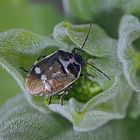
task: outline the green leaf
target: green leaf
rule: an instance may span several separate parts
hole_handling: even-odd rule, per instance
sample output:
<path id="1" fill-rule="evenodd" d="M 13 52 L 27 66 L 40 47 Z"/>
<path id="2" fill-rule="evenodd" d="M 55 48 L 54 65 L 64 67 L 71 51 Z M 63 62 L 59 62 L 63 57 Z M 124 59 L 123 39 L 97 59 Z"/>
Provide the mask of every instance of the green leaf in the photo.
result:
<path id="1" fill-rule="evenodd" d="M 81 23 L 90 22 L 95 22 L 106 30 L 111 36 L 116 37 L 118 36 L 118 27 L 120 20 L 120 19 L 125 13 L 129 14 L 131 13 L 139 17 L 140 19 L 140 7 L 139 9 L 140 1 L 138 0 L 132 0 L 134 1 L 126 0 L 85 0 L 63 0 L 64 9 L 67 16 L 75 22 Z"/>
<path id="2" fill-rule="evenodd" d="M 88 82 L 85 80 L 86 84 L 88 83 L 96 83 L 98 88 L 97 92 L 101 92 L 99 93 L 93 94 L 93 86 L 90 88 L 84 91 L 77 90 L 78 84 L 75 88 L 74 93 L 79 96 L 84 96 L 80 99 L 89 94 L 89 97 L 84 102 L 79 102 L 78 98 L 73 98 L 64 101 L 64 106 L 57 104 L 59 99 L 56 99 L 56 103 L 45 107 L 44 97 L 33 97 L 28 94 L 24 86 L 24 81 L 27 75 L 19 68 L 22 67 L 29 70 L 33 63 L 40 54 L 49 54 L 58 48 L 71 51 L 75 47 L 81 47 L 84 41 L 90 25 L 73 25 L 67 22 L 62 22 L 56 26 L 53 34 L 54 38 L 46 38 L 25 30 L 19 29 L 12 30 L 4 33 L 0 33 L 0 63 L 16 80 L 24 92 L 28 100 L 37 110 L 31 107 L 21 95 L 10 101 L 4 106 L 0 108 L 0 139 L 13 139 L 17 140 L 34 139 L 32 140 L 41 139 L 73 139 L 82 140 L 86 139 L 101 140 L 105 138 L 109 140 L 139 139 L 139 126 L 140 122 L 138 117 L 139 115 L 139 94 L 131 100 L 132 96 L 133 90 L 139 92 L 139 59 L 139 52 L 133 48 L 133 43 L 139 36 L 139 22 L 135 17 L 129 16 L 125 16 L 122 20 L 119 30 L 119 43 L 114 39 L 108 36 L 106 32 L 96 24 L 93 24 L 88 40 L 84 48 L 85 53 L 81 54 L 86 60 L 103 71 L 104 72 L 111 77 L 111 81 L 110 81 L 100 73 L 88 66 L 86 70 L 96 78 L 89 78 Z M 99 12 L 100 17 L 104 12 L 104 10 L 112 8 L 116 13 L 120 10 L 120 14 L 116 20 L 120 18 L 124 11 L 130 12 L 135 11 L 136 6 L 133 8 L 129 1 L 117 1 L 115 0 L 103 6 L 104 2 L 97 1 L 97 9 L 95 9 L 95 14 Z M 77 12 L 78 17 L 85 21 L 90 21 L 93 15 L 89 15 L 93 1 L 88 1 L 86 6 L 84 1 L 81 1 L 81 5 L 83 10 L 81 15 Z M 136 119 L 135 121 L 127 118 L 123 120 L 126 116 L 127 111 L 129 104 L 133 99 L 136 104 L 131 103 L 129 113 L 130 116 Z M 101 22 L 106 21 L 111 22 L 105 16 Z M 87 15 L 87 19 L 83 19 L 83 13 Z M 69 120 L 72 124 L 72 125 L 62 117 L 63 116 Z M 122 65 L 123 73 L 120 64 L 118 60 L 118 56 Z M 101 21 L 96 15 L 94 19 L 99 19 L 97 23 Z M 57 114 L 50 112 L 48 108 L 57 113 Z M 122 2 L 127 3 L 121 7 Z M 110 20 L 113 17 L 108 15 Z M 116 119 L 121 119 L 120 121 L 116 121 Z M 116 21 L 115 28 L 118 23 Z M 81 132 L 75 132 L 74 130 L 79 131 Z M 86 10 L 88 6 L 89 11 Z M 101 15 L 100 12 L 99 7 L 101 10 Z M 128 69 L 126 70 L 126 64 Z"/>
<path id="3" fill-rule="evenodd" d="M 121 81 L 117 76 L 122 71 L 121 69 L 119 61 L 118 63 L 117 48 L 117 41 L 109 37 L 105 32 L 105 31 L 98 26 L 94 24 L 93 25 L 88 40 L 85 45 L 84 50 L 92 56 L 95 56 L 95 60 L 91 59 L 89 62 L 93 64 L 102 70 L 109 75 L 112 79 L 112 81 L 113 85 L 106 91 L 105 92 L 107 96 L 111 100 L 99 103 L 99 106 L 101 106 L 101 111 L 98 110 L 96 114 L 96 110 L 94 107 L 96 103 L 97 100 L 98 102 L 98 97 L 103 96 L 102 100 L 106 99 L 104 92 L 103 92 L 89 100 L 85 105 L 81 104 L 76 101 L 71 99 L 69 102 L 69 104 L 62 108 L 58 105 L 51 105 L 48 107 L 64 116 L 72 122 L 74 126 L 74 129 L 78 131 L 83 131 L 94 130 L 101 126 L 105 123 L 112 119 L 122 118 L 125 117 L 125 113 L 128 105 L 131 98 L 132 91 L 131 89 L 127 84 L 125 80 L 121 79 Z M 61 23 L 56 26 L 53 34 L 55 39 L 66 44 L 68 39 L 73 42 L 76 46 L 81 47 L 87 34 L 89 27 L 89 25 L 72 25 L 67 22 L 62 22 L 64 23 Z M 105 77 L 100 74 L 96 72 L 94 72 L 95 76 L 95 78 L 91 80 L 97 81 L 97 82 L 104 87 L 103 85 L 107 83 L 108 81 Z M 111 102 L 113 103 L 110 106 L 111 110 L 109 111 L 114 113 L 114 115 L 108 115 L 108 112 L 103 109 Z M 123 110 L 119 110 L 114 111 L 113 107 L 113 105 L 115 109 L 117 105 L 121 105 L 120 109 L 123 105 Z M 116 95 L 113 99 L 113 96 L 109 97 L 109 93 L 113 95 L 113 91 L 117 91 Z M 116 76 L 116 78 L 118 78 L 118 81 L 113 83 L 113 78 Z M 88 108 L 93 108 L 93 110 L 87 109 L 82 109 L 87 107 Z M 124 96 L 124 98 L 120 97 L 119 98 L 120 94 Z M 114 100 L 116 100 L 116 104 L 114 104 Z M 104 106 L 101 105 L 105 103 L 105 107 Z M 123 100 L 118 100 L 121 98 Z M 127 90 L 128 91 L 123 91 L 123 90 Z M 125 96 L 125 94 L 129 94 L 127 95 Z M 92 73 L 93 75 L 93 70 Z M 118 113 L 119 115 L 116 114 Z"/>
<path id="4" fill-rule="evenodd" d="M 56 43 L 53 39 L 49 38 L 46 38 L 33 33 L 32 32 L 21 29 L 14 29 L 0 34 L 0 65 L 12 75 L 17 82 L 17 83 L 26 94 L 27 98 L 30 102 L 32 97 L 27 93 L 24 85 L 24 81 L 26 77 L 26 73 L 22 70 L 21 71 L 20 67 L 23 67 L 28 70 L 28 68 L 29 70 L 37 58 L 41 55 L 42 55 L 42 52 L 47 55 L 48 54 L 53 51 L 55 49 L 52 49 L 54 47 L 59 47 L 59 43 Z M 51 47 L 51 51 L 48 48 L 46 52 L 46 49 L 46 48 Z"/>
<path id="5" fill-rule="evenodd" d="M 133 119 L 137 119 L 140 115 L 140 93 L 134 93 L 132 97 L 131 102 L 129 106 L 128 112 L 129 116 L 133 118 Z"/>
<path id="6" fill-rule="evenodd" d="M 131 120 L 132 119 L 127 119 L 119 121 L 113 121 L 97 130 L 98 131 L 92 131 L 84 133 L 80 132 L 76 132 L 72 129 L 72 125 L 67 121 L 65 119 L 54 113 L 43 113 L 39 112 L 30 106 L 24 97 L 22 92 L 22 96 L 21 94 L 16 97 L 12 99 L 6 104 L 0 108 L 0 139 L 5 140 L 12 140 L 10 139 L 18 140 L 44 140 L 48 139 L 55 140 L 61 139 L 62 140 L 92 140 L 104 140 L 105 138 L 109 140 L 130 140 L 134 139 L 137 140 L 139 139 L 140 119 L 140 118 L 135 121 Z"/>
<path id="7" fill-rule="evenodd" d="M 111 120 L 116 119 L 121 119 L 125 117 L 127 108 L 129 104 L 130 98 L 131 100 L 132 91 L 123 77 L 124 76 L 117 75 L 114 84 L 107 90 L 94 97 L 85 104 L 84 105 L 80 103 L 79 103 L 73 99 L 70 99 L 68 103 L 66 105 L 62 106 L 57 104 L 53 104 L 49 105 L 49 108 L 54 111 L 60 114 L 65 117 L 72 122 L 75 130 L 80 131 L 84 131 L 95 130 L 104 124 Z"/>
<path id="8" fill-rule="evenodd" d="M 115 9 L 120 9 L 127 13 L 131 13 L 131 12 L 135 13 L 139 13 L 140 11 L 139 7 L 140 1 L 138 0 L 128 1 L 130 0 L 103 0 L 105 1 L 100 0 L 96 1 L 97 0 L 87 0 L 86 2 L 83 0 L 65 0 L 63 1 L 65 10 L 67 14 L 74 17 L 79 19 L 80 20 L 88 21 L 92 19 L 94 19 L 98 16 L 100 16 L 100 18 L 104 18 L 100 15 L 104 13 L 105 15 L 106 13 L 111 14 L 110 10 L 111 11 L 113 11 Z M 88 11 L 87 9 L 88 7 Z"/>
<path id="9" fill-rule="evenodd" d="M 50 113 L 51 114 L 44 114 L 37 111 L 33 108 L 28 103 L 25 99 L 23 95 L 18 95 L 18 96 L 11 100 L 3 107 L 1 107 L 0 112 L 0 118 L 1 116 L 0 125 L 0 139 L 7 140 L 13 139 L 16 140 L 26 140 L 24 139 L 33 140 L 45 140 L 46 138 L 50 139 L 54 137 L 55 138 L 65 135 L 64 133 L 68 131 L 71 127 L 70 123 L 62 118 L 58 115 Z"/>
<path id="10" fill-rule="evenodd" d="M 121 70 L 120 64 L 117 57 L 117 41 L 109 37 L 102 28 L 95 24 L 93 24 L 87 41 L 84 47 L 84 49 L 87 53 L 91 55 L 90 57 L 95 57 L 95 59 L 91 59 L 88 61 L 108 75 L 112 80 L 112 83 L 114 78 L 119 72 L 120 74 Z M 69 38 L 69 42 L 72 42 L 77 45 L 75 46 L 71 45 L 71 51 L 73 47 L 78 47 L 80 48 L 84 42 L 86 36 L 89 28 L 89 25 L 74 25 L 70 24 L 67 22 L 63 22 L 59 24 L 55 27 L 55 29 L 53 35 L 56 40 L 64 44 L 70 45 L 67 43 Z M 88 71 L 93 75 L 93 73 L 95 73 L 94 77 L 95 75 L 94 81 L 96 81 L 104 88 L 106 88 L 109 83 L 109 80 L 104 76 L 97 71 L 96 72 L 91 71 L 91 68 L 88 67 Z M 88 54 L 83 54 L 83 56 L 87 55 Z"/>
<path id="11" fill-rule="evenodd" d="M 20 90 L 19 85 L 18 87 L 15 81 L 11 76 L 11 75 L 8 74 L 5 70 L 1 69 L 1 66 L 0 68 L 0 105 L 2 105 L 4 103 L 10 98 L 14 96 L 18 93 L 20 92 Z M 6 93 L 4 94 L 1 93 Z"/>
<path id="12" fill-rule="evenodd" d="M 62 17 L 57 9 L 54 8 L 56 7 L 47 3 L 41 3 L 39 2 L 37 3 L 30 0 L 0 0 L 0 20 L 1 18 L 0 25 L 0 32 L 15 28 L 22 28 L 27 29 L 40 34 L 43 35 L 48 35 L 52 32 L 54 25 L 60 21 L 61 21 Z M 19 92 L 20 90 L 17 86 L 15 82 L 13 80 L 7 73 L 0 69 L 0 87 L 1 91 L 0 98 L 0 104 L 4 103 L 9 98 L 13 96 Z M 4 93 L 5 95 L 1 94 Z"/>
<path id="13" fill-rule="evenodd" d="M 73 99 L 69 99 L 63 107 L 57 104 L 53 104 L 49 106 L 50 109 L 59 113 L 69 119 L 73 124 L 75 130 L 80 131 L 84 131 L 95 130 L 109 121 L 113 119 L 120 119 L 125 117 L 126 110 L 130 100 L 132 92 L 130 87 L 129 87 L 121 74 L 120 64 L 117 59 L 117 41 L 111 38 L 97 25 L 93 25 L 93 27 L 90 33 L 89 38 L 84 48 L 85 52 L 82 56 L 84 57 L 88 55 L 91 56 L 96 56 L 96 59 L 94 61 L 94 65 L 101 69 L 111 77 L 111 82 L 104 76 L 98 72 L 93 70 L 88 67 L 87 69 L 91 74 L 95 75 L 95 79 L 92 78 L 90 82 L 98 82 L 102 87 L 105 91 L 95 96 L 92 90 L 85 90 L 83 94 L 80 90 L 80 94 L 75 92 L 76 95 L 84 96 L 89 94 L 89 101 L 86 103 L 80 103 Z M 47 38 L 40 36 L 28 31 L 20 29 L 18 31 L 17 29 L 6 32 L 0 34 L 0 63 L 16 80 L 24 92 L 28 100 L 33 106 L 39 110 L 45 112 L 49 110 L 45 106 L 44 97 L 34 97 L 29 95 L 26 91 L 24 85 L 24 81 L 26 77 L 26 73 L 24 73 L 19 67 L 24 67 L 25 69 L 29 69 L 38 56 L 43 53 L 49 54 L 49 46 L 51 51 L 56 50 L 56 47 L 61 48 L 65 50 L 72 50 L 73 47 L 81 47 L 86 36 L 90 25 L 82 25 L 78 26 L 72 25 L 66 22 L 63 22 L 55 28 L 53 35 L 56 40 L 60 42 L 62 46 L 57 42 L 51 38 Z M 91 116 L 95 116 L 95 119 L 91 119 L 90 115 Z M 93 64 L 93 58 L 89 61 Z M 68 39 L 63 39 L 65 37 Z M 64 44 L 67 44 L 66 47 Z M 58 98 L 56 101 L 58 102 Z"/>
<path id="14" fill-rule="evenodd" d="M 38 33 L 42 35 L 48 35 L 52 32 L 54 25 L 60 21 L 62 16 L 60 14 L 52 5 L 48 4 L 44 4 L 32 2 L 29 0 L 1 0 L 0 3 L 0 20 L 1 18 L 0 26 L 0 30 L 1 32 L 15 28 L 22 28 L 33 31 L 33 32 Z"/>
<path id="15" fill-rule="evenodd" d="M 139 52 L 135 49 L 134 48 L 133 42 L 140 37 L 140 24 L 139 20 L 135 17 L 130 15 L 127 15 L 122 18 L 119 29 L 119 34 L 118 51 L 118 56 L 122 64 L 123 70 L 123 72 L 129 84 L 136 92 L 140 92 L 140 77 L 139 73 L 140 69 L 140 52 Z"/>

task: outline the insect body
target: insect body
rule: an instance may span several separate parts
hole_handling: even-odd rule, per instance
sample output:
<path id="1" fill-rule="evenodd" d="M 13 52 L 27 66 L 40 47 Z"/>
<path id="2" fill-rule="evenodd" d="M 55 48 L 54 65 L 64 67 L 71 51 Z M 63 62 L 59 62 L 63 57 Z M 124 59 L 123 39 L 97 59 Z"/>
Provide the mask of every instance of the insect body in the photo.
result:
<path id="1" fill-rule="evenodd" d="M 44 57 L 34 64 L 28 73 L 25 84 L 27 90 L 30 94 L 34 95 L 45 96 L 49 97 L 49 104 L 51 101 L 51 97 L 55 95 L 59 95 L 61 96 L 61 104 L 63 104 L 63 98 L 62 98 L 64 94 L 60 95 L 60 93 L 63 93 L 60 91 L 66 90 L 70 88 L 74 82 L 74 81 L 78 79 L 81 73 L 81 69 L 82 67 L 87 65 L 89 63 L 86 63 L 80 55 L 76 53 L 76 50 L 82 51 L 84 50 L 82 50 L 88 38 L 91 27 L 92 24 L 90 24 L 89 30 L 84 42 L 81 48 L 80 49 L 76 48 L 73 49 L 72 52 L 68 52 L 61 50 L 59 50 L 52 54 L 48 56 Z M 94 66 L 90 65 L 91 66 L 102 73 L 103 74 L 107 77 L 109 78 L 108 76 Z M 25 69 L 23 68 L 22 68 L 23 70 Z"/>
<path id="2" fill-rule="evenodd" d="M 67 52 L 60 50 L 58 50 L 58 51 L 49 56 L 45 57 L 35 64 L 30 70 L 26 79 L 26 88 L 28 91 L 30 93 L 34 95 L 41 95 L 50 96 L 54 95 L 59 92 L 68 87 L 78 78 L 81 72 L 81 68 L 84 64 L 82 57 L 74 53 Z"/>

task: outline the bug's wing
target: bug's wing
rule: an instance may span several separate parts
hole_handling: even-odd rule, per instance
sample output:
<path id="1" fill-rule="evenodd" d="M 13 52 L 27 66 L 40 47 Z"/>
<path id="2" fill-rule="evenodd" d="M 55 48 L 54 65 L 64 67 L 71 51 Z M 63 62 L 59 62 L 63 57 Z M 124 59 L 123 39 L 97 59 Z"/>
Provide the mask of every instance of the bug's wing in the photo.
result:
<path id="1" fill-rule="evenodd" d="M 41 78 L 42 75 L 45 74 L 47 79 L 51 76 L 48 76 L 51 74 L 49 70 L 49 68 L 52 64 L 53 63 L 56 56 L 54 55 L 56 54 L 53 55 L 38 62 L 33 65 L 30 71 L 27 76 L 25 84 L 25 86 L 27 90 L 30 94 L 36 95 L 40 95 L 45 92 L 46 93 L 48 93 L 51 92 L 44 89 L 45 86 L 43 80 Z"/>
<path id="2" fill-rule="evenodd" d="M 50 92 L 56 92 L 60 91 L 66 87 L 75 79 L 74 75 L 69 72 L 67 74 L 63 66 L 58 59 L 55 59 L 52 64 L 51 67 L 53 69 L 48 69 L 45 74 L 48 75 L 48 82 L 51 86 L 52 87 L 52 91 Z"/>
<path id="3" fill-rule="evenodd" d="M 69 60 L 70 60 L 72 56 L 71 56 L 72 54 L 67 52 L 61 51 L 58 52 L 50 56 L 45 58 L 33 66 L 33 67 L 29 73 L 26 80 L 26 86 L 29 93 L 36 95 L 38 94 L 41 95 L 42 93 L 46 95 L 48 94 L 52 94 L 60 91 L 64 89 L 72 83 L 73 83 L 75 79 L 76 79 L 79 72 L 79 68 L 78 70 L 77 67 L 80 68 L 78 65 L 76 67 L 72 62 L 71 65 Z M 75 74 L 76 71 L 76 76 Z"/>

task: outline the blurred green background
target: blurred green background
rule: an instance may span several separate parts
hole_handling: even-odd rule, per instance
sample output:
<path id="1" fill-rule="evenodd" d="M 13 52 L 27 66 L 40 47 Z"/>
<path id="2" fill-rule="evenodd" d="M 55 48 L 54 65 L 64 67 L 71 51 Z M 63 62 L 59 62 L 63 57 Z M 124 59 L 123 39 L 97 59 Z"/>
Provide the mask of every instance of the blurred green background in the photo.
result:
<path id="1" fill-rule="evenodd" d="M 26 29 L 38 34 L 45 36 L 47 36 L 51 34 L 55 25 L 61 21 L 63 20 L 62 0 L 58 0 L 10 0 L 0 0 L 0 32 L 3 32 L 12 29 L 17 28 L 21 28 Z M 0 67 L 0 106 L 4 103 L 10 98 L 16 94 L 20 92 L 20 89 L 13 78 L 4 70 Z"/>

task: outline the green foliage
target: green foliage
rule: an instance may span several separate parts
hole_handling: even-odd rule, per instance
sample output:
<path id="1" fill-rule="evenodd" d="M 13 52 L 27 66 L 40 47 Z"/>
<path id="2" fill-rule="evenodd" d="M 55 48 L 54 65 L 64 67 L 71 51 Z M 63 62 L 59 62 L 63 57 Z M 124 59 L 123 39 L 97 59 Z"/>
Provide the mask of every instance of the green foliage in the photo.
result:
<path id="1" fill-rule="evenodd" d="M 75 132 L 73 129 L 72 125 L 66 120 L 57 114 L 53 113 L 46 113 L 48 114 L 41 113 L 30 106 L 30 105 L 24 97 L 24 96 L 20 94 L 16 97 L 12 99 L 3 106 L 0 109 L 0 139 L 5 140 L 27 140 L 25 139 L 32 140 L 47 140 L 45 139 L 54 140 L 89 140 L 93 139 L 94 140 L 105 140 L 103 139 L 112 140 L 131 140 L 133 139 L 138 140 L 139 136 L 140 123 L 140 119 L 135 120 L 135 121 L 129 118 L 127 118 L 123 120 L 115 120 L 111 122 L 97 130 L 84 133 L 80 132 Z M 138 125 L 137 129 L 133 126 Z"/>
<path id="2" fill-rule="evenodd" d="M 62 107 L 62 106 L 55 104 L 53 104 L 49 105 L 49 108 L 54 111 L 60 114 L 65 117 L 73 123 L 74 127 L 75 130 L 80 131 L 85 131 L 94 130 L 98 128 L 110 120 L 115 119 L 119 119 L 124 118 L 126 114 L 126 110 L 128 106 L 129 102 L 131 98 L 132 92 L 131 88 L 129 87 L 124 79 L 124 78 L 119 75 L 120 76 L 117 76 L 113 85 L 107 90 L 94 97 L 85 104 L 78 104 L 78 102 L 73 99 L 70 99 L 68 103 Z"/>
<path id="3" fill-rule="evenodd" d="M 5 32 L 3 31 L 15 28 L 22 28 L 27 29 L 40 34 L 43 35 L 50 35 L 50 32 L 51 34 L 56 23 L 57 23 L 62 20 L 61 19 L 59 12 L 51 5 L 49 4 L 45 5 L 40 3 L 41 4 L 34 3 L 28 0 L 1 0 L 0 3 L 0 20 L 1 18 L 0 25 L 0 32 Z M 0 70 L 0 87 L 1 91 L 0 98 L 0 104 L 1 104 L 7 101 L 10 97 L 15 96 L 20 90 L 16 83 L 11 77 L 11 76 L 7 74 L 8 73 L 1 69 Z M 4 94 L 4 95 L 2 94 L 3 92 Z"/>
<path id="4" fill-rule="evenodd" d="M 11 75 L 10 75 L 4 70 L 0 68 L 0 105 L 2 105 L 4 103 L 10 98 L 14 96 L 18 93 L 20 92 L 20 90 L 19 85 L 18 87 L 15 81 L 12 77 Z M 3 94 L 4 93 L 6 94 Z"/>
<path id="5" fill-rule="evenodd" d="M 59 44 L 60 43 L 56 43 L 53 39 L 37 35 L 29 31 L 28 31 L 21 29 L 14 29 L 0 34 L 0 63 L 2 66 L 4 68 L 14 77 L 17 82 L 17 83 L 25 93 L 26 93 L 24 82 L 26 75 L 26 74 L 22 69 L 21 71 L 20 67 L 25 67 L 23 68 L 29 69 L 33 63 L 38 57 L 42 52 L 44 49 L 44 53 L 47 47 L 53 47 L 53 46 L 57 47 Z M 32 97 L 28 95 L 30 94 L 26 94 L 28 96 L 28 100 L 32 99 L 30 98 Z"/>
<path id="6" fill-rule="evenodd" d="M 88 60 L 90 63 L 95 65 L 98 68 L 102 70 L 112 78 L 112 82 L 113 82 L 113 78 L 117 75 L 121 68 L 119 67 L 121 67 L 117 58 L 117 41 L 108 36 L 104 30 L 102 28 L 95 24 L 93 24 L 93 26 L 90 32 L 90 34 L 87 42 L 85 45 L 84 50 L 89 54 L 92 56 L 97 57 L 97 58 Z M 55 27 L 53 34 L 54 38 L 58 41 L 65 45 L 65 48 L 66 47 L 68 43 L 67 42 L 73 42 L 77 47 L 81 47 L 86 36 L 89 28 L 89 25 L 72 25 L 66 22 L 62 22 Z M 100 82 L 101 85 L 105 85 L 110 81 L 105 77 L 100 74 L 101 73 L 96 72 L 95 75 L 95 79 L 93 79 L 98 81 L 96 82 Z M 69 37 L 69 40 L 64 38 L 67 38 L 67 36 Z M 83 58 L 84 56 L 86 54 L 83 54 Z M 89 68 L 88 70 L 90 71 L 91 69 Z M 60 37 L 59 35 L 60 32 Z M 73 47 L 72 45 L 71 48 Z M 93 75 L 93 70 L 92 73 Z"/>
<path id="7" fill-rule="evenodd" d="M 0 26 L 0 30 L 1 32 L 7 30 L 9 30 L 15 28 L 22 28 L 33 31 L 33 32 L 38 33 L 42 35 L 48 35 L 52 32 L 53 28 L 58 21 L 61 21 L 61 18 L 59 12 L 50 5 L 38 4 L 34 3 L 29 0 L 1 0 L 0 3 L 0 20 L 1 18 Z"/>
<path id="8" fill-rule="evenodd" d="M 140 23 L 137 17 L 130 15 L 123 15 L 126 13 L 132 13 L 135 15 L 139 14 L 138 1 L 134 0 L 133 2 L 127 1 L 93 1 L 89 0 L 85 2 L 81 0 L 81 1 L 68 0 L 64 2 L 65 9 L 74 20 L 82 23 L 95 20 L 97 24 L 93 24 L 88 40 L 84 48 L 85 53 L 81 54 L 87 61 L 100 69 L 112 78 L 109 80 L 103 75 L 90 67 L 85 68 L 92 75 L 96 77 L 94 78 L 90 77 L 83 82 L 79 78 L 72 92 L 69 96 L 73 98 L 65 99 L 63 107 L 59 103 L 59 99 L 55 98 L 51 105 L 47 105 L 44 97 L 33 97 L 27 92 L 24 86 L 24 81 L 27 75 L 19 68 L 22 67 L 29 69 L 33 63 L 40 54 L 50 54 L 59 48 L 68 51 L 72 50 L 75 47 L 81 47 L 89 28 L 89 24 L 75 25 L 68 22 L 62 22 L 56 25 L 52 34 L 53 38 L 45 37 L 38 35 L 26 30 L 20 29 L 11 30 L 0 34 L 0 63 L 15 79 L 20 86 L 27 99 L 34 108 L 38 109 L 38 111 L 29 106 L 26 101 L 21 95 L 12 100 L 0 109 L 0 117 L 2 113 L 2 118 L 0 122 L 0 134 L 1 138 L 6 139 L 11 138 L 20 139 L 41 139 L 43 140 L 47 138 L 52 139 L 89 139 L 99 140 L 106 139 L 110 140 L 114 139 L 118 140 L 125 139 L 129 140 L 134 139 L 139 140 L 139 132 L 138 132 L 140 121 L 139 122 L 140 108 L 140 54 L 139 50 Z M 115 9 L 122 11 L 122 14 L 115 12 L 114 14 Z M 118 39 L 113 39 L 118 30 Z M 116 22 L 111 15 L 118 17 Z M 105 32 L 109 32 L 112 30 L 113 33 L 109 35 Z M 70 121 L 72 125 L 67 121 L 64 118 Z M 103 13 L 108 16 L 103 17 Z M 82 99 L 86 96 L 88 97 L 84 100 Z M 8 114 L 4 111 L 8 109 Z M 106 17 L 110 17 L 107 20 Z M 111 27 L 111 30 L 107 30 Z M 12 109 L 9 109 L 12 105 Z M 84 90 L 81 91 L 82 87 Z M 109 21 L 110 18 L 112 22 Z M 116 23 L 114 27 L 114 22 Z M 103 27 L 102 29 L 99 25 Z"/>
<path id="9" fill-rule="evenodd" d="M 131 100 L 132 100 L 130 104 L 129 110 L 128 111 L 128 115 L 134 119 L 137 119 L 140 115 L 140 93 L 134 93 Z"/>
<path id="10" fill-rule="evenodd" d="M 129 83 L 129 84 L 135 91 L 140 92 L 140 78 L 138 72 L 139 74 L 140 68 L 140 52 L 136 51 L 134 48 L 133 42 L 138 38 L 140 37 L 140 23 L 137 18 L 136 18 L 132 16 L 125 16 L 122 20 L 120 25 L 119 32 L 118 50 L 118 54 L 121 62 L 123 66 L 123 71 L 126 78 Z"/>
<path id="11" fill-rule="evenodd" d="M 66 15 L 75 22 L 77 23 L 94 22 L 101 26 L 102 27 L 113 37 L 117 38 L 118 36 L 118 27 L 120 23 L 120 20 L 124 14 L 131 14 L 135 15 L 140 18 L 140 7 L 139 9 L 140 1 L 138 0 L 132 0 L 134 1 L 128 0 L 86 0 L 86 3 L 85 0 L 63 0 L 64 7 Z"/>

